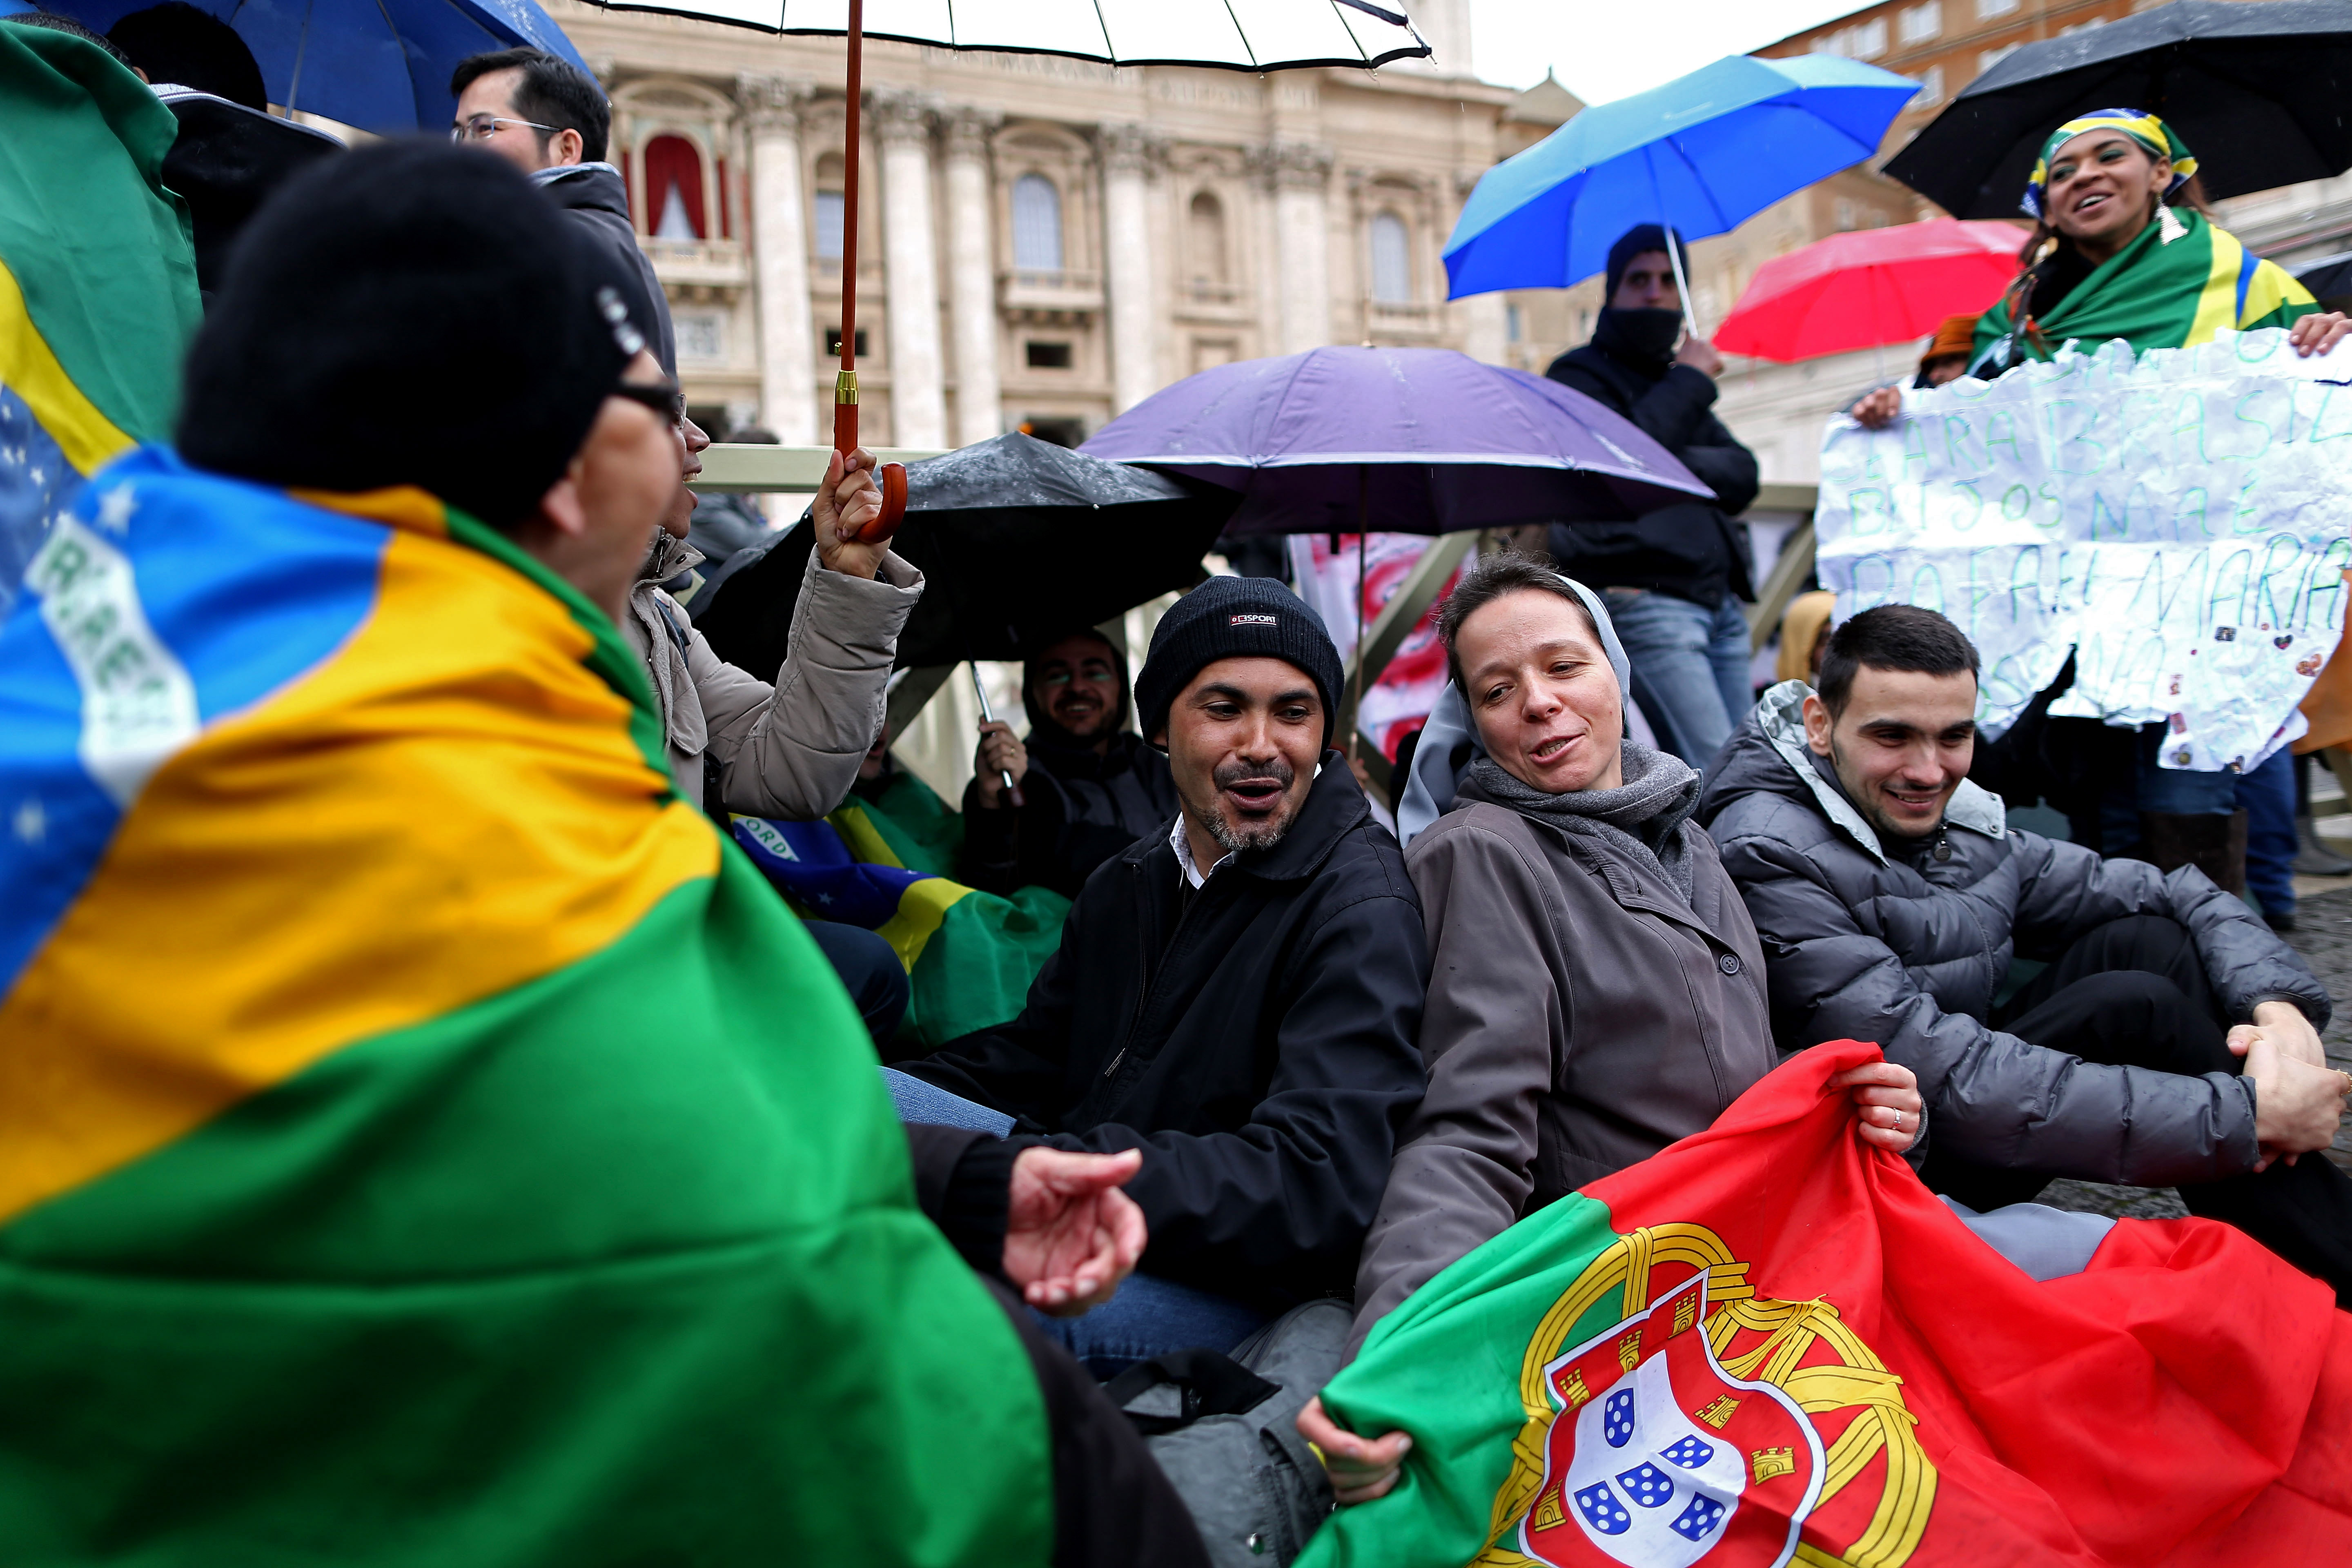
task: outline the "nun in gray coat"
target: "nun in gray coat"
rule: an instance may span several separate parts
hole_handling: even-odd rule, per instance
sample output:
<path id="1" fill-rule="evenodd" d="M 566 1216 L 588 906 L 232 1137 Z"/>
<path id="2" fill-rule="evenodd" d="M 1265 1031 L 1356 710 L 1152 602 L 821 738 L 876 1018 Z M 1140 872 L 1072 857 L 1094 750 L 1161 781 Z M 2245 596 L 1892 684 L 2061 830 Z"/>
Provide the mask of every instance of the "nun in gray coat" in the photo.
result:
<path id="1" fill-rule="evenodd" d="M 1405 862 L 1422 901 L 1433 964 L 1420 1039 L 1429 1090 L 1406 1128 L 1358 1269 L 1350 1359 L 1375 1323 L 1443 1268 L 1538 1208 L 1704 1129 L 1776 1064 L 1758 934 L 1706 833 L 1688 821 L 1701 781 L 1685 762 L 1624 738 L 1627 660 L 1599 598 L 1546 565 L 1505 554 L 1479 563 L 1450 595 L 1438 621 L 1454 682 L 1418 750 L 1403 826 L 1444 814 L 1411 841 Z M 1882 1062 L 1844 1074 L 1864 1141 L 1902 1152 L 1918 1137 L 1921 1103 L 1909 1070 Z M 1372 1441 L 1339 1430 L 1317 1403 L 1300 1415 L 1300 1429 L 1322 1447 L 1341 1501 L 1381 1496 L 1393 1481 L 1401 1435 Z"/>

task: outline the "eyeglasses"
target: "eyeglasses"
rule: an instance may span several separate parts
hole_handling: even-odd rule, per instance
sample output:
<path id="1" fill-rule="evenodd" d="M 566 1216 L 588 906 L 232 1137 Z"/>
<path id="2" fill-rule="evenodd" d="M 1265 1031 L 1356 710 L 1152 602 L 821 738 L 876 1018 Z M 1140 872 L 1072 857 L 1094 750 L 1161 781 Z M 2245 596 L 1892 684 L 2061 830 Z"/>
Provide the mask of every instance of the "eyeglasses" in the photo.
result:
<path id="1" fill-rule="evenodd" d="M 478 113 L 452 127 L 450 134 L 452 142 L 486 141 L 495 134 L 498 127 L 504 125 L 520 125 L 551 133 L 557 132 L 561 128 L 518 119 Z"/>
<path id="2" fill-rule="evenodd" d="M 664 381 L 651 384 L 620 383 L 608 389 L 608 395 L 637 403 L 654 412 L 673 427 L 681 425 L 686 416 L 687 403 L 682 388 L 673 382 Z"/>

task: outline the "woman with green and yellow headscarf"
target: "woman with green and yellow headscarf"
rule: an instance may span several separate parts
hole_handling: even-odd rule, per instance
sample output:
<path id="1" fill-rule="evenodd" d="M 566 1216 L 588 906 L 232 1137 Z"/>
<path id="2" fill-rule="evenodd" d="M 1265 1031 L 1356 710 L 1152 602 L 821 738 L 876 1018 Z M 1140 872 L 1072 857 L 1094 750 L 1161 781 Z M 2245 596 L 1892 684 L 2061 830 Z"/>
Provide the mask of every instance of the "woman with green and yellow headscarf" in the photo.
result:
<path id="1" fill-rule="evenodd" d="M 2053 132 L 2042 147 L 2021 205 L 2039 224 L 2020 259 L 2028 269 L 1978 324 L 1972 374 L 1988 378 L 2028 359 L 2047 359 L 2069 340 L 2087 350 L 2119 337 L 2137 351 L 2201 344 L 2223 328 L 2292 327 L 2292 341 L 2300 353 L 2323 353 L 2348 331 L 2342 314 L 2321 314 L 2310 293 L 2275 264 L 2257 258 L 2200 212 L 2196 159 L 2173 128 L 2153 114 L 2132 109 L 2107 109 L 2074 118 Z"/>

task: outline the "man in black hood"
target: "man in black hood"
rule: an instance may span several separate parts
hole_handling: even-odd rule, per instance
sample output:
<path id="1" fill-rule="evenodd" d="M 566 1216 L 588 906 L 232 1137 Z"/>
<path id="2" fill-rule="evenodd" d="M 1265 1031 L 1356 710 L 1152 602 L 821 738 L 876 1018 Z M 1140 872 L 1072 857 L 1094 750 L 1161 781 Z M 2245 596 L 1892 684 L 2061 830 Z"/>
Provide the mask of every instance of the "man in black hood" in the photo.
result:
<path id="1" fill-rule="evenodd" d="M 1667 231 L 1654 224 L 1633 227 L 1610 249 L 1605 300 L 1591 343 L 1562 353 L 1546 374 L 1614 410 L 1657 441 L 1716 492 L 1716 503 L 1685 500 L 1623 521 L 1550 526 L 1547 545 L 1562 571 L 1601 592 L 1632 662 L 1634 697 L 1666 748 L 1695 767 L 1706 769 L 1751 704 L 1748 630 L 1738 601 L 1752 597 L 1752 560 L 1746 527 L 1731 520 L 1753 503 L 1759 489 L 1757 459 L 1711 412 L 1723 363 L 1709 343 L 1685 331 L 1675 257 L 1669 257 Z M 1687 250 L 1677 234 L 1671 240 L 1687 276 Z"/>
<path id="2" fill-rule="evenodd" d="M 1127 727 L 1131 700 L 1124 658 L 1103 634 L 1086 628 L 1037 649 L 1024 664 L 1023 695 L 1030 729 L 1024 743 L 1002 721 L 984 724 L 964 803 L 963 880 L 999 894 L 1035 883 L 1074 899 L 1094 868 L 1148 834 L 1163 833 L 1180 804 L 1167 758 Z M 1022 796 L 1018 806 L 1008 798 L 1003 782 L 1008 773 Z"/>
<path id="3" fill-rule="evenodd" d="M 676 378 L 675 336 L 665 291 L 636 240 L 621 172 L 606 159 L 610 124 L 610 106 L 594 81 L 572 64 L 541 49 L 519 47 L 468 57 L 454 71 L 450 89 L 457 98 L 451 131 L 453 140 L 483 147 L 519 167 L 573 219 L 583 241 L 605 252 L 635 284 L 624 302 L 633 322 L 642 322 L 649 346 L 666 374 Z"/>

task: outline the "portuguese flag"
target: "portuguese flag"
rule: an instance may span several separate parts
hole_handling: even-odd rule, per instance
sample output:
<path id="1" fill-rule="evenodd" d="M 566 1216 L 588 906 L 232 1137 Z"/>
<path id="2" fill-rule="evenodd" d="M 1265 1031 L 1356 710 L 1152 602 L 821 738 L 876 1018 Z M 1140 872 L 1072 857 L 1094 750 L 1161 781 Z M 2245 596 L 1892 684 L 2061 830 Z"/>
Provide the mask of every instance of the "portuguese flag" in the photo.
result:
<path id="1" fill-rule="evenodd" d="M 284 493 L 198 473 L 146 447 L 102 470 L 48 537 L 0 632 L 0 1563 L 458 1564 L 1045 1563 L 1053 1548 L 1049 1433 L 1029 1361 L 1003 1310 L 915 1205 L 905 1140 L 851 1005 L 797 920 L 708 819 L 671 792 L 649 686 L 609 619 L 497 535 L 413 489 L 344 497 Z"/>
<path id="2" fill-rule="evenodd" d="M 854 798 L 822 821 L 794 822 L 737 816 L 731 825 L 737 842 L 807 918 L 843 922 L 875 931 L 890 942 L 909 976 L 910 997 L 900 1037 L 927 1049 L 1019 1016 L 1036 974 L 1056 948 L 1072 900 L 1043 886 L 1023 886 L 1010 899 L 977 890 L 943 876 L 941 825 L 919 803 L 939 804 L 928 787 L 909 777 L 882 798 L 890 805 Z"/>
<path id="3" fill-rule="evenodd" d="M 1444 1271 L 1384 1321 L 1323 1395 L 1337 1420 L 1360 1434 L 1406 1429 L 1414 1444 L 1394 1492 L 1334 1516 L 1300 1560 L 1307 1568 L 1365 1564 L 1579 1565 L 1937 1568 L 1994 1564 L 2310 1564 L 2352 1561 L 2352 1322 L 2327 1289 L 2217 1221 L 2116 1222 L 2080 1272 L 2038 1282 L 1979 1240 L 1894 1156 L 1857 1142 L 1846 1097 L 1823 1086 L 1839 1070 L 1878 1058 L 1877 1047 L 1846 1042 L 1801 1052 L 1740 1099 L 1712 1129 L 1536 1214 Z"/>
<path id="4" fill-rule="evenodd" d="M 88 40 L 44 28 L 0 25 L 0 611 L 5 611 L 44 531 L 91 472 L 140 440 L 165 437 L 175 408 L 181 360 L 201 314 L 184 205 L 162 183 L 162 162 L 178 133 L 174 117 L 131 71 Z"/>

